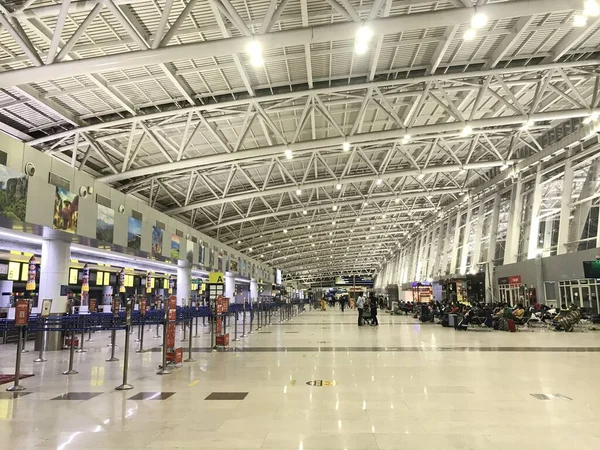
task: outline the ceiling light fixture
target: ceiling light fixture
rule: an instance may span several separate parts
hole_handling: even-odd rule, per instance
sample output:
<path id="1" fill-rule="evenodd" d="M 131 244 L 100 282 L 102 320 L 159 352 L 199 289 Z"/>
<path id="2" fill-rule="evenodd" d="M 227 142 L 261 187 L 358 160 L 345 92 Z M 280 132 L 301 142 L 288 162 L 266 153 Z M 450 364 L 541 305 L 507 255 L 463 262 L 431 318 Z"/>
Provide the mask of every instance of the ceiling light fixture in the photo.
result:
<path id="1" fill-rule="evenodd" d="M 465 41 L 469 41 L 473 40 L 476 36 L 476 30 L 472 28 L 470 28 L 464 33 L 463 38 Z"/>
<path id="2" fill-rule="evenodd" d="M 293 159 L 293 153 L 291 149 L 287 148 L 285 151 L 285 153 L 286 159 L 290 160 Z"/>
<path id="3" fill-rule="evenodd" d="M 462 129 L 461 136 L 465 137 L 470 135 L 472 132 L 473 131 L 471 126 L 467 125 Z"/>
<path id="4" fill-rule="evenodd" d="M 283 232 L 284 234 L 288 232 L 288 230 L 287 229 L 283 229 Z"/>
<path id="5" fill-rule="evenodd" d="M 303 210 L 303 215 L 307 215 L 308 210 L 307 212 L 307 210 Z"/>
<path id="6" fill-rule="evenodd" d="M 583 121 L 584 124 L 588 124 L 597 120 L 598 120 L 599 116 L 600 116 L 598 112 L 593 112 L 586 118 Z"/>
<path id="7" fill-rule="evenodd" d="M 368 43 L 371 38 L 373 34 L 372 30 L 367 26 L 363 25 L 357 32 L 355 39 L 355 54 L 361 55 L 365 53 L 368 49 Z"/>
<path id="8" fill-rule="evenodd" d="M 336 186 L 336 190 L 341 190 L 342 186 L 342 185 L 338 183 Z"/>
<path id="9" fill-rule="evenodd" d="M 576 27 L 585 27 L 587 24 L 587 16 L 582 14 L 577 14 L 573 16 L 573 26 Z"/>
<path id="10" fill-rule="evenodd" d="M 488 18 L 486 14 L 479 12 L 480 13 L 476 13 L 472 16 L 471 23 L 471 27 L 474 29 L 478 29 L 482 28 L 487 24 L 488 20 Z"/>
<path id="11" fill-rule="evenodd" d="M 249 249 L 248 247 L 248 251 L 251 252 L 254 250 L 250 247 Z"/>
<path id="12" fill-rule="evenodd" d="M 584 11 L 583 11 L 586 16 L 595 17 L 599 15 L 600 15 L 600 5 L 597 0 L 586 0 L 584 3 Z"/>
<path id="13" fill-rule="evenodd" d="M 417 177 L 418 180 L 423 180 L 425 176 L 425 174 L 421 173 L 419 173 L 419 175 Z"/>
<path id="14" fill-rule="evenodd" d="M 350 150 L 350 143 L 348 141 L 344 141 L 342 147 L 343 151 L 346 152 Z"/>
<path id="15" fill-rule="evenodd" d="M 297 189 L 296 191 L 296 195 L 299 196 L 302 194 L 302 190 L 301 189 Z"/>
<path id="16" fill-rule="evenodd" d="M 379 185 L 383 184 L 382 183 L 382 179 L 380 178 L 379 178 L 376 180 L 376 184 Z"/>
<path id="17" fill-rule="evenodd" d="M 262 55 L 262 49 L 260 43 L 254 40 L 247 46 L 247 50 L 249 57 L 250 55 L 250 60 L 251 64 L 255 67 L 259 67 L 263 66 L 264 62 Z"/>
<path id="18" fill-rule="evenodd" d="M 337 205 L 333 205 L 332 208 L 333 211 L 337 211 L 338 207 Z"/>

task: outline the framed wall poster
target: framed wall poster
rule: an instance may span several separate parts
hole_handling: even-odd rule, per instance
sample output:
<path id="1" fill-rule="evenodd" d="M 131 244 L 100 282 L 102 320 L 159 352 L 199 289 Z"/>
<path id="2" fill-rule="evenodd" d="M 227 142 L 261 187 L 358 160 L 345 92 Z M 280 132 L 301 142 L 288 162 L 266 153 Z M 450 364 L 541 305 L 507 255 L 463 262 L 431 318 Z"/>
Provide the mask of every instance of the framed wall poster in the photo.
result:
<path id="1" fill-rule="evenodd" d="M 128 217 L 128 232 L 127 247 L 139 250 L 141 247 L 141 242 L 142 224 L 141 220 L 132 217 Z"/>
<path id="2" fill-rule="evenodd" d="M 63 188 L 57 187 L 56 188 L 53 222 L 53 228 L 71 233 L 77 233 L 79 195 L 78 195 Z"/>
<path id="3" fill-rule="evenodd" d="M 28 177 L 24 174 L 0 164 L 0 216 L 15 220 L 25 221 L 28 186 Z"/>
<path id="4" fill-rule="evenodd" d="M 104 242 L 113 243 L 114 239 L 114 210 L 105 206 L 98 204 L 97 218 L 96 227 L 96 239 Z"/>
<path id="5" fill-rule="evenodd" d="M 162 256 L 163 252 L 163 239 L 164 231 L 160 228 L 156 226 L 153 226 L 152 233 L 152 240 L 151 253 L 153 257 Z"/>
<path id="6" fill-rule="evenodd" d="M 179 259 L 180 249 L 180 238 L 177 234 L 172 234 L 171 239 L 171 250 L 170 254 L 171 258 L 177 260 Z"/>

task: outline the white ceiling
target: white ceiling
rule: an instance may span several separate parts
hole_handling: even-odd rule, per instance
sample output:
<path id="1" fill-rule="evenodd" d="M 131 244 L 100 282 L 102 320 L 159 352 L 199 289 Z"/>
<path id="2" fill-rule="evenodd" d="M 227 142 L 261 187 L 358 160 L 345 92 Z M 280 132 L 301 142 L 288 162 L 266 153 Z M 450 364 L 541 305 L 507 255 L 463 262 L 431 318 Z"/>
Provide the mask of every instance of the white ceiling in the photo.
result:
<path id="1" fill-rule="evenodd" d="M 141 0 L 13 1 L 0 5 L 0 129 L 163 210 L 228 244 L 260 258 L 294 278 L 311 281 L 342 273 L 371 273 L 407 231 L 471 189 L 557 138 L 552 129 L 569 119 L 576 125 L 599 108 L 600 17 L 589 16 L 584 27 L 573 27 L 574 19 L 584 8 L 583 0 L 480 1 L 372 0 Z M 364 55 L 355 54 L 355 35 L 363 25 L 374 32 Z M 471 41 L 463 39 L 475 14 L 485 14 L 488 20 Z M 253 41 L 260 43 L 264 65 L 255 68 L 246 48 Z M 294 158 L 285 157 L 289 147 Z"/>

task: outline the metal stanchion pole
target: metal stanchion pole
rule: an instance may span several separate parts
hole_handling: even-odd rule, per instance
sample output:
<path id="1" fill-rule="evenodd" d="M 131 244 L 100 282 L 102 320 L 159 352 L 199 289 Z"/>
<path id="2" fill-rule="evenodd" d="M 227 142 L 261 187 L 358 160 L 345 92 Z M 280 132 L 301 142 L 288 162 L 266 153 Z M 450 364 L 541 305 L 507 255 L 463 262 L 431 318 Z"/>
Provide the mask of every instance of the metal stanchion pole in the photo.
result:
<path id="1" fill-rule="evenodd" d="M 115 357 L 115 352 L 116 330 L 112 330 L 111 335 L 111 354 L 110 358 L 106 360 L 108 362 L 119 361 L 119 359 Z"/>
<path id="2" fill-rule="evenodd" d="M 70 333 L 70 348 L 69 361 L 69 365 L 68 370 L 67 370 L 61 373 L 64 375 L 69 375 L 78 374 L 78 372 L 77 371 L 73 369 L 74 351 L 74 333 L 72 330 Z"/>
<path id="3" fill-rule="evenodd" d="M 140 327 L 141 333 L 139 343 L 140 341 L 140 346 L 136 353 L 144 353 L 145 351 L 143 347 L 144 343 L 144 334 L 145 320 L 145 316 L 142 316 L 142 323 Z"/>
<path id="4" fill-rule="evenodd" d="M 249 333 L 247 334 L 252 334 L 253 317 L 254 313 L 253 314 L 253 310 L 251 306 L 250 313 L 250 326 Z"/>
<path id="5" fill-rule="evenodd" d="M 187 330 L 186 322 L 184 321 L 181 323 L 183 324 L 182 328 L 183 334 L 181 339 L 180 340 L 181 342 L 185 342 L 187 339 L 187 334 L 186 330 Z M 190 329 L 190 335 L 191 333 L 191 327 Z"/>
<path id="6" fill-rule="evenodd" d="M 130 324 L 126 325 L 124 357 L 123 376 L 122 384 L 116 387 L 115 390 L 129 390 L 134 388 L 134 386 L 128 383 L 128 365 L 129 357 L 130 335 L 133 328 Z"/>
<path id="7" fill-rule="evenodd" d="M 215 316 L 211 314 L 210 326 L 211 336 L 211 351 L 217 351 L 215 331 L 216 325 L 216 316 Z"/>
<path id="8" fill-rule="evenodd" d="M 259 303 L 258 310 L 258 319 L 257 330 L 260 330 L 261 328 L 261 310 L 260 305 Z"/>
<path id="9" fill-rule="evenodd" d="M 193 318 L 191 318 L 189 323 L 190 333 L 188 345 L 188 358 L 183 362 L 195 362 L 195 360 L 192 356 L 192 337 L 191 333 L 192 327 Z"/>
<path id="10" fill-rule="evenodd" d="M 195 336 L 193 337 L 199 337 L 198 332 L 198 325 L 199 319 L 198 321 L 199 317 L 197 315 L 195 318 Z"/>
<path id="11" fill-rule="evenodd" d="M 205 327 L 206 327 L 206 317 L 204 316 L 201 318 L 203 319 L 202 322 L 202 326 Z"/>
<path id="12" fill-rule="evenodd" d="M 90 325 L 90 328 L 88 330 L 88 339 L 86 340 L 87 342 L 91 342 L 92 340 L 91 336 L 92 330 Z"/>
<path id="13" fill-rule="evenodd" d="M 13 386 L 6 389 L 7 391 L 12 392 L 25 390 L 26 388 L 20 385 L 20 367 L 21 363 L 22 343 L 22 331 L 23 330 L 19 329 L 17 345 L 17 349 L 15 367 L 15 378 Z"/>
<path id="14" fill-rule="evenodd" d="M 138 325 L 138 335 L 136 339 L 137 340 L 134 340 L 135 343 L 140 342 L 142 329 L 143 327 L 143 325 Z"/>
<path id="15" fill-rule="evenodd" d="M 243 315 L 243 326 L 241 338 L 246 337 L 246 311 L 244 306 Z"/>
<path id="16" fill-rule="evenodd" d="M 237 341 L 239 340 L 237 336 L 238 322 L 238 313 L 237 311 L 233 314 L 235 314 L 235 318 L 234 323 L 235 321 L 234 332 L 234 337 L 233 341 Z"/>
<path id="17" fill-rule="evenodd" d="M 26 349 L 27 335 L 27 326 L 23 327 L 23 341 L 21 353 L 27 353 L 30 351 Z"/>
<path id="18" fill-rule="evenodd" d="M 162 375 L 169 374 L 173 371 L 167 367 L 167 335 L 168 319 L 169 318 L 165 317 L 163 325 L 163 334 L 162 357 L 162 365 L 157 373 L 157 374 Z"/>
<path id="19" fill-rule="evenodd" d="M 88 351 L 84 349 L 84 343 L 83 345 L 85 333 L 85 329 L 82 329 L 81 334 L 80 345 L 77 351 L 75 352 L 80 353 L 84 353 Z"/>
<path id="20" fill-rule="evenodd" d="M 160 337 L 158 330 L 159 332 L 159 325 L 157 322 L 156 329 L 156 335 L 154 337 L 155 339 L 159 339 L 161 336 Z"/>
<path id="21" fill-rule="evenodd" d="M 39 352 L 38 358 L 33 361 L 36 362 L 44 362 L 48 361 L 44 358 L 44 352 L 46 344 L 48 331 L 47 330 L 47 322 L 45 318 L 42 319 L 43 327 L 42 336 L 42 340 Z"/>

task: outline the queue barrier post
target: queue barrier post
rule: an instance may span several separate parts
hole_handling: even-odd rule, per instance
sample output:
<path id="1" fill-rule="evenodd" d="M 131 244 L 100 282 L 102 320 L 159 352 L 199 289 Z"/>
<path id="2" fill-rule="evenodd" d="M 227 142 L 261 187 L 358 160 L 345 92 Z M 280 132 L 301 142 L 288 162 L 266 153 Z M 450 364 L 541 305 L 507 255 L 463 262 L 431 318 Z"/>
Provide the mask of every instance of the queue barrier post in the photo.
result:
<path id="1" fill-rule="evenodd" d="M 168 318 L 169 317 L 165 316 L 163 324 L 163 332 L 162 355 L 162 364 L 157 372 L 158 375 L 166 375 L 171 373 L 173 371 L 167 367 L 167 338 Z M 157 326 L 158 328 L 158 323 Z"/>
<path id="2" fill-rule="evenodd" d="M 211 337 L 211 351 L 215 352 L 217 351 L 216 338 L 215 334 L 216 332 L 216 320 L 217 316 L 215 315 L 211 315 L 210 325 Z"/>
<path id="3" fill-rule="evenodd" d="M 24 328 L 23 334 L 23 341 L 21 353 L 27 353 L 30 351 L 26 349 L 27 339 L 27 328 L 26 326 L 22 328 Z"/>
<path id="4" fill-rule="evenodd" d="M 235 317 L 234 322 L 235 322 L 234 331 L 234 337 L 233 341 L 237 341 L 239 340 L 237 335 L 238 331 L 238 313 L 236 310 L 234 313 Z"/>
<path id="5" fill-rule="evenodd" d="M 17 345 L 16 359 L 15 366 L 15 378 L 13 386 L 5 389 L 10 392 L 22 391 L 26 389 L 26 388 L 20 385 L 20 367 L 21 363 L 22 343 L 22 331 L 24 330 L 19 329 Z"/>
<path id="6" fill-rule="evenodd" d="M 84 353 L 88 351 L 84 349 L 84 343 L 85 331 L 85 318 L 84 316 L 82 326 L 80 343 L 79 347 L 76 352 L 79 353 Z"/>
<path id="7" fill-rule="evenodd" d="M 116 330 L 113 329 L 111 332 L 111 354 L 110 358 L 105 361 L 110 362 L 119 361 L 119 359 L 115 357 L 116 337 Z"/>
<path id="8" fill-rule="evenodd" d="M 47 323 L 45 318 L 42 318 L 42 329 L 43 327 L 42 336 L 42 340 L 38 356 L 33 362 L 45 362 L 48 360 L 44 358 L 44 351 L 46 346 L 47 338 Z"/>
<path id="9" fill-rule="evenodd" d="M 188 358 L 183 362 L 195 362 L 195 360 L 192 356 L 192 340 L 191 331 L 193 323 L 193 318 L 190 318 L 189 324 L 190 332 L 189 340 L 188 345 Z"/>
<path id="10" fill-rule="evenodd" d="M 159 325 L 157 322 L 156 329 L 156 333 L 154 337 L 154 339 L 159 339 L 162 337 L 159 334 Z"/>
<path id="11" fill-rule="evenodd" d="M 199 337 L 198 332 L 198 325 L 199 319 L 198 315 L 196 315 L 195 320 L 195 336 L 193 337 Z"/>
<path id="12" fill-rule="evenodd" d="M 249 326 L 250 326 L 248 335 L 249 334 L 252 334 L 253 316 L 254 313 L 253 312 L 252 306 L 251 305 L 250 312 L 250 322 Z"/>
<path id="13" fill-rule="evenodd" d="M 144 336 L 145 320 L 145 316 L 142 316 L 142 322 L 140 328 L 140 336 L 139 343 L 140 341 L 140 346 L 138 350 L 136 350 L 136 353 L 144 353 L 145 351 L 143 347 L 144 345 Z"/>
<path id="14" fill-rule="evenodd" d="M 241 337 L 243 338 L 246 337 L 246 315 L 245 304 L 242 312 L 243 316 L 242 323 L 243 321 L 242 333 Z"/>
<path id="15" fill-rule="evenodd" d="M 133 328 L 128 322 L 125 329 L 125 343 L 124 356 L 123 377 L 122 384 L 116 387 L 115 390 L 129 390 L 134 388 L 134 386 L 128 383 L 128 367 L 129 357 L 130 335 Z"/>
<path id="16" fill-rule="evenodd" d="M 78 371 L 74 370 L 73 368 L 74 352 L 75 354 L 74 347 L 74 341 L 75 335 L 73 331 L 71 330 L 69 334 L 70 336 L 70 344 L 69 359 L 69 363 L 68 370 L 67 370 L 61 373 L 64 375 L 71 375 L 78 374 Z"/>

